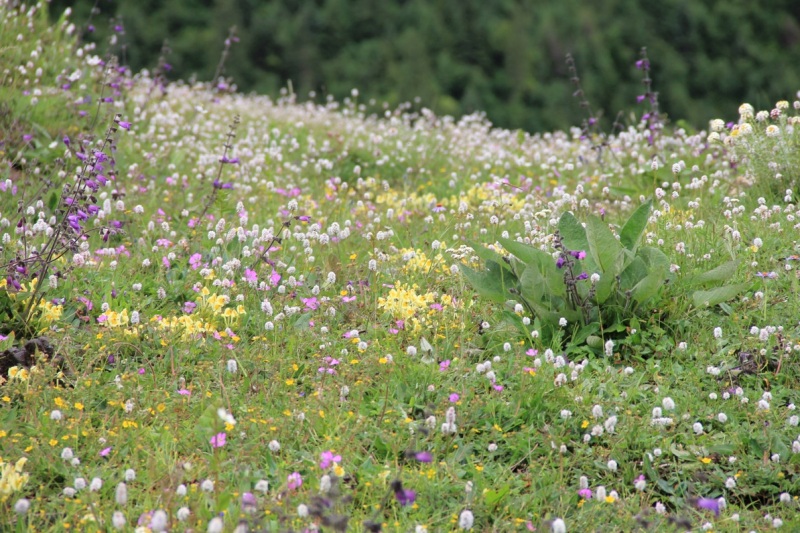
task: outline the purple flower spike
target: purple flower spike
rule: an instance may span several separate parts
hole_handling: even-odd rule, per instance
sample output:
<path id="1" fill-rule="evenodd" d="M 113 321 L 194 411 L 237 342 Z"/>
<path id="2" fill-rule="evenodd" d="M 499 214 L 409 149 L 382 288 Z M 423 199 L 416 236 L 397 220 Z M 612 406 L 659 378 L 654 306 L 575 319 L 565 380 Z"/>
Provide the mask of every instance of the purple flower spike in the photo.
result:
<path id="1" fill-rule="evenodd" d="M 395 497 L 401 506 L 407 506 L 413 504 L 416 498 L 416 494 L 413 490 L 401 488 L 401 489 L 395 492 Z"/>
<path id="2" fill-rule="evenodd" d="M 257 500 L 254 494 L 250 492 L 246 492 L 242 494 L 241 501 L 241 506 L 242 510 L 248 512 L 255 509 L 257 506 Z"/>
<path id="3" fill-rule="evenodd" d="M 709 510 L 714 512 L 715 516 L 719 516 L 720 510 L 719 503 L 717 499 L 709 498 L 699 498 L 696 504 L 698 508 Z"/>
<path id="4" fill-rule="evenodd" d="M 432 462 L 433 458 L 432 454 L 430 452 L 426 451 L 420 451 L 422 452 L 417 452 L 414 456 L 414 457 L 417 461 L 425 463 L 429 463 Z"/>

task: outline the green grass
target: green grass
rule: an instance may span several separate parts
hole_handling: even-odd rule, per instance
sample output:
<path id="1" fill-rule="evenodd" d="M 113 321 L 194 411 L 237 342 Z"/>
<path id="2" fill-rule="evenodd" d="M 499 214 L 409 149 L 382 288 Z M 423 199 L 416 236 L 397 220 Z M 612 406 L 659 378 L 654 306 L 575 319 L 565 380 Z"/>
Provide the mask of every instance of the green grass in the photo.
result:
<path id="1" fill-rule="evenodd" d="M 636 126 L 613 138 L 601 161 L 590 142 L 565 133 L 532 136 L 499 130 L 474 117 L 451 122 L 399 111 L 390 117 L 361 116 L 356 108 L 334 109 L 250 96 L 215 94 L 205 85 L 170 84 L 162 95 L 146 76 L 123 77 L 115 104 L 96 104 L 111 93 L 103 69 L 67 52 L 38 60 L 50 77 L 4 76 L 0 95 L 15 95 L 4 103 L 0 211 L 4 266 L 44 243 L 64 185 L 80 165 L 60 140 L 103 140 L 116 112 L 133 126 L 113 132 L 116 178 L 94 195 L 104 215 L 89 217 L 87 229 L 121 223 L 106 243 L 97 230 L 88 233 L 85 250 L 70 249 L 50 266 L 40 297 L 27 334 L 19 316 L 30 293 L 5 286 L 0 298 L 4 315 L 3 351 L 39 334 L 49 337 L 55 356 L 36 355 L 35 366 L 16 365 L 0 385 L 0 458 L 11 466 L 24 457 L 25 483 L 3 485 L 17 476 L 6 466 L 0 484 L 0 522 L 17 531 L 106 531 L 119 511 L 131 531 L 144 514 L 165 510 L 170 530 L 205 531 L 215 516 L 231 532 L 242 519 L 254 531 L 327 530 L 347 516 L 349 530 L 360 531 L 370 519 L 387 531 L 457 531 L 462 511 L 471 510 L 477 531 L 549 530 L 553 519 L 564 519 L 568 531 L 690 530 L 768 530 L 780 518 L 784 530 L 799 529 L 800 447 L 796 414 L 799 340 L 797 192 L 774 184 L 798 165 L 794 110 L 752 125 L 753 133 L 707 142 L 708 132 L 665 131 L 651 147 Z M 460 263 L 478 265 L 471 243 L 493 244 L 500 237 L 519 239 L 549 251 L 559 214 L 571 210 L 579 220 L 602 211 L 614 229 L 641 203 L 640 198 L 656 198 L 644 240 L 669 256 L 677 281 L 738 258 L 741 262 L 730 282 L 750 284 L 740 297 L 713 308 L 694 305 L 687 291 L 673 291 L 635 331 L 616 332 L 612 356 L 583 345 L 544 344 L 513 306 L 480 299 L 457 270 Z M 3 63 L 17 65 L 49 31 L 43 20 L 19 42 L 15 36 L 27 22 L 4 4 Z M 221 169 L 222 188 L 203 222 L 192 220 L 204 211 L 218 173 L 226 133 L 235 115 L 242 117 L 229 156 L 240 160 Z M 82 86 L 61 89 L 55 76 L 63 69 L 82 69 Z M 413 504 L 402 506 L 391 489 L 395 480 L 416 493 Z M 698 498 L 726 499 L 718 515 L 695 504 Z M 37 104 L 19 91 L 22 86 L 42 89 Z M 451 407 L 456 431 L 441 431 Z M 53 44 L 73 51 L 72 41 L 62 34 Z M 324 475 L 332 476 L 332 488 L 319 499 Z M 92 107 L 63 105 L 90 95 Z M 249 513 L 241 505 L 247 492 L 256 495 Z M 270 264 L 255 259 L 271 243 Z M 23 515 L 14 511 L 21 498 L 31 506 Z M 15 231 L 22 212 L 29 235 Z M 767 137 L 768 125 L 779 126 L 781 136 Z M 583 476 L 593 498 L 579 494 Z M 431 453 L 431 463 L 414 459 L 422 451 Z M 16 276 L 28 290 L 32 277 Z M 126 502 L 117 496 L 126 481 Z"/>

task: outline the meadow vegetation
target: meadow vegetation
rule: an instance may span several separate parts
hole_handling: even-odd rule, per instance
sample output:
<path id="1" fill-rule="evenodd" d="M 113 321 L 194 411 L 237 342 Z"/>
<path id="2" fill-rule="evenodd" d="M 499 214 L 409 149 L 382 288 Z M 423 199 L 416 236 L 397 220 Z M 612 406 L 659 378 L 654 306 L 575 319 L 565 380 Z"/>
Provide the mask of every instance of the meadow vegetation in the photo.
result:
<path id="1" fill-rule="evenodd" d="M 800 351 L 798 157 L 800 101 L 782 100 L 765 110 L 742 104 L 737 122 L 713 121 L 701 132 L 664 124 L 648 82 L 635 120 L 606 135 L 588 118 L 581 128 L 536 135 L 494 128 L 480 114 L 454 119 L 404 105 L 374 109 L 361 102 L 357 90 L 343 100 L 309 104 L 287 89 L 279 99 L 235 93 L 225 81 L 165 83 L 161 70 L 134 72 L 75 37 L 76 27 L 67 15 L 50 25 L 43 4 L 33 7 L 0 1 L 0 263 L 4 267 L 0 305 L 0 522 L 10 531 L 617 531 L 800 530 L 800 416 L 797 412 Z"/>

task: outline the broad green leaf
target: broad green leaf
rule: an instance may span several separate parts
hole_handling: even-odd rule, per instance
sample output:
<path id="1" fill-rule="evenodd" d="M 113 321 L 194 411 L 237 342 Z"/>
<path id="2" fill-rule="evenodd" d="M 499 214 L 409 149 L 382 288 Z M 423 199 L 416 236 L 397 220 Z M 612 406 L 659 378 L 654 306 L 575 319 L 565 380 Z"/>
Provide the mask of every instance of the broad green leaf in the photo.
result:
<path id="1" fill-rule="evenodd" d="M 598 304 L 602 304 L 611 296 L 616 279 L 616 276 L 611 273 L 601 273 L 600 278 L 596 285 L 595 300 Z"/>
<path id="2" fill-rule="evenodd" d="M 632 290 L 631 297 L 638 305 L 648 301 L 655 296 L 663 285 L 664 279 L 661 273 L 653 272 L 648 275 L 636 284 Z"/>
<path id="3" fill-rule="evenodd" d="M 598 332 L 600 328 L 599 324 L 596 322 L 592 322 L 580 328 L 577 333 L 573 336 L 570 344 L 577 345 L 581 344 L 586 340 L 589 345 L 589 337 L 596 337 L 594 334 Z"/>
<path id="4" fill-rule="evenodd" d="M 528 301 L 542 302 L 549 301 L 546 280 L 535 264 L 531 264 L 525 270 L 520 278 L 520 287 L 521 295 Z"/>
<path id="5" fill-rule="evenodd" d="M 652 205 L 652 200 L 649 200 L 637 208 L 624 225 L 620 231 L 620 243 L 629 250 L 635 252 L 638 247 L 640 240 L 648 221 Z"/>
<path id="6" fill-rule="evenodd" d="M 647 265 L 641 257 L 637 256 L 633 260 L 620 275 L 620 287 L 623 291 L 631 289 L 646 277 L 649 273 Z"/>
<path id="7" fill-rule="evenodd" d="M 588 252 L 589 246 L 586 230 L 573 214 L 569 212 L 565 212 L 560 217 L 558 225 L 558 230 L 564 246 L 571 250 L 583 250 Z"/>
<path id="8" fill-rule="evenodd" d="M 642 258 L 648 266 L 648 270 L 651 272 L 660 270 L 664 272 L 665 279 L 668 276 L 671 264 L 669 257 L 664 254 L 660 249 L 652 247 L 640 247 L 637 252 L 637 256 Z"/>
<path id="9" fill-rule="evenodd" d="M 588 241 L 590 255 L 603 273 L 609 273 L 615 276 L 622 272 L 626 264 L 626 259 L 623 246 L 616 238 L 605 222 L 594 216 L 590 216 L 587 222 L 586 233 Z"/>
<path id="10" fill-rule="evenodd" d="M 495 302 L 502 303 L 515 297 L 507 290 L 516 284 L 516 280 L 511 273 L 502 269 L 496 262 L 492 261 L 487 264 L 488 270 L 479 272 L 468 267 L 462 264 L 460 268 L 467 280 L 478 293 L 480 295 Z"/>
<path id="11" fill-rule="evenodd" d="M 519 242 L 511 239 L 501 237 L 497 240 L 503 247 L 506 250 L 511 253 L 519 259 L 527 264 L 538 263 L 544 260 L 544 257 L 551 262 L 553 262 L 552 256 L 549 254 L 539 249 L 524 243 Z"/>
<path id="12" fill-rule="evenodd" d="M 505 238 L 499 238 L 498 242 L 519 261 L 517 261 L 511 258 L 512 263 L 515 273 L 521 278 L 526 268 L 532 265 L 536 265 L 538 270 L 544 274 L 546 265 L 551 265 L 555 269 L 554 261 L 551 255 L 543 251 L 526 244 Z"/>
<path id="13" fill-rule="evenodd" d="M 687 286 L 702 285 L 714 282 L 724 282 L 731 279 L 735 274 L 739 265 L 739 260 L 731 260 L 713 269 L 695 276 L 690 277 L 682 283 Z"/>
<path id="14" fill-rule="evenodd" d="M 681 459 L 687 459 L 691 457 L 691 453 L 685 450 L 680 449 L 676 444 L 672 443 L 669 448 L 672 453 L 677 457 Z"/>
<path id="15" fill-rule="evenodd" d="M 719 444 L 715 445 L 709 446 L 708 450 L 710 453 L 714 453 L 722 455 L 732 455 L 735 451 L 735 446 L 731 444 Z"/>
<path id="16" fill-rule="evenodd" d="M 476 255 L 487 262 L 487 267 L 489 262 L 493 262 L 499 264 L 504 269 L 510 271 L 511 268 L 502 255 L 497 252 L 477 243 L 468 242 L 468 245 L 474 250 Z"/>
<path id="17" fill-rule="evenodd" d="M 528 264 L 519 281 L 524 287 L 527 282 L 527 288 L 540 295 L 537 300 L 544 299 L 542 295 L 550 295 L 562 298 L 566 298 L 566 287 L 564 283 L 563 274 L 556 266 L 552 258 L 547 253 L 539 257 L 540 261 L 534 261 Z"/>
<path id="18" fill-rule="evenodd" d="M 530 333 L 529 328 L 525 326 L 520 316 L 508 310 L 504 310 L 502 314 L 503 321 L 512 324 L 523 337 L 527 337 Z"/>
<path id="19" fill-rule="evenodd" d="M 746 283 L 732 285 L 727 285 L 707 290 L 701 290 L 695 291 L 692 295 L 692 300 L 695 307 L 709 306 L 713 306 L 732 299 L 742 292 L 747 289 L 750 285 Z"/>
<path id="20" fill-rule="evenodd" d="M 497 489 L 489 489 L 484 492 L 487 505 L 492 506 L 497 506 L 510 492 L 510 485 L 504 485 Z"/>

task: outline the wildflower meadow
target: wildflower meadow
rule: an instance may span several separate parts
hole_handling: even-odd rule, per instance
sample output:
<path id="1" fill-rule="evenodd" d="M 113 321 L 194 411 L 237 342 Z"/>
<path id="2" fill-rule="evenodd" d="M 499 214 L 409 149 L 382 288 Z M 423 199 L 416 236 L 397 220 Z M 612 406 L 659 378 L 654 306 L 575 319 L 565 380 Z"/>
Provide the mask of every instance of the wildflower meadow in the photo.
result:
<path id="1" fill-rule="evenodd" d="M 627 74 L 643 93 L 611 132 L 600 131 L 592 114 L 569 131 L 535 134 L 494 128 L 480 113 L 453 119 L 412 103 L 393 108 L 359 96 L 313 104 L 287 87 L 277 99 L 237 92 L 233 80 L 167 82 L 168 59 L 148 71 L 131 72 L 119 58 L 126 34 L 120 25 L 105 50 L 81 40 L 69 13 L 49 24 L 45 5 L 1 1 L 0 10 L 0 257 L 0 530 L 17 532 L 112 531 L 398 531 L 800 531 L 800 389 L 800 242 L 800 96 L 758 110 L 747 103 L 697 132 L 661 114 L 646 52 Z M 578 99 L 587 103 L 578 74 L 579 57 L 568 63 Z"/>

